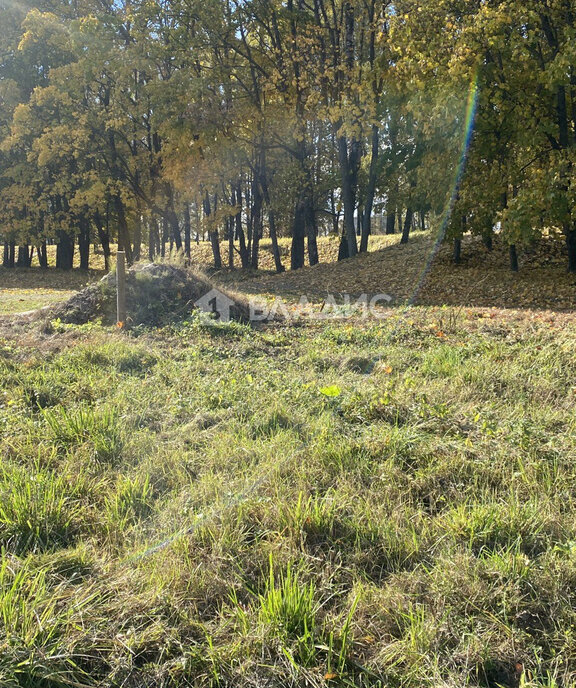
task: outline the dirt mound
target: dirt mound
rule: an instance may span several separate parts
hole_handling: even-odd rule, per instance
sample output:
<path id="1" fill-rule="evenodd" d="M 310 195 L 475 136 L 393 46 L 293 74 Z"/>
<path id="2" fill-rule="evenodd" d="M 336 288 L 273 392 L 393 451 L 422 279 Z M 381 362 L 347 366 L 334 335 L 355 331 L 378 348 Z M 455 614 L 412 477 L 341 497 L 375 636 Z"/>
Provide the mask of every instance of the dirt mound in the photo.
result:
<path id="1" fill-rule="evenodd" d="M 126 292 L 127 320 L 129 325 L 144 324 L 154 326 L 159 326 L 184 318 L 193 310 L 198 308 L 210 311 L 223 320 L 249 322 L 249 309 L 247 303 L 237 295 L 215 288 L 207 276 L 189 269 L 168 264 L 136 264 L 126 272 Z M 106 324 L 116 323 L 116 274 L 110 273 L 97 283 L 83 289 L 64 302 L 51 309 L 51 316 L 67 323 L 82 324 L 99 319 Z"/>

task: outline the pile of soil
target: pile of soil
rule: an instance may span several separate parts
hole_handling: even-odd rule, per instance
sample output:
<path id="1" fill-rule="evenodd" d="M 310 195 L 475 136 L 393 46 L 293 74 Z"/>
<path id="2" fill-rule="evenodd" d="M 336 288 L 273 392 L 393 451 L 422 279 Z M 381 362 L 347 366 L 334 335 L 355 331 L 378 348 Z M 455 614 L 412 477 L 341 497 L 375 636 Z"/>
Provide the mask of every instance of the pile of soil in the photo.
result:
<path id="1" fill-rule="evenodd" d="M 215 287 L 206 275 L 189 269 L 167 264 L 146 263 L 133 266 L 126 272 L 126 288 L 127 326 L 142 324 L 160 326 L 185 318 L 194 310 L 198 308 L 213 310 L 212 305 L 207 305 L 210 300 L 214 306 L 224 302 L 225 309 L 224 318 L 242 322 L 249 322 L 249 309 L 247 303 L 236 295 Z M 114 324 L 116 320 L 116 273 L 109 273 L 99 282 L 83 289 L 64 302 L 51 309 L 50 315 L 66 323 L 83 324 L 100 319 L 105 324 Z M 199 300 L 203 300 L 203 306 L 196 305 Z"/>

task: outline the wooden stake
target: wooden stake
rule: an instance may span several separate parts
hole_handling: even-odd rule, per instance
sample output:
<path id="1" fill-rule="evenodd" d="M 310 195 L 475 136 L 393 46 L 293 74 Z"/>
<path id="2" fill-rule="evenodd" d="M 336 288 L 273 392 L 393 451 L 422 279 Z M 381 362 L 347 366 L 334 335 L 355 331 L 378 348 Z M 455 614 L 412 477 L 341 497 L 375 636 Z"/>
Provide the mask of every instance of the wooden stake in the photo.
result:
<path id="1" fill-rule="evenodd" d="M 126 326 L 126 284 L 125 261 L 125 251 L 117 251 L 117 272 L 116 276 L 117 280 L 117 328 L 123 328 Z"/>

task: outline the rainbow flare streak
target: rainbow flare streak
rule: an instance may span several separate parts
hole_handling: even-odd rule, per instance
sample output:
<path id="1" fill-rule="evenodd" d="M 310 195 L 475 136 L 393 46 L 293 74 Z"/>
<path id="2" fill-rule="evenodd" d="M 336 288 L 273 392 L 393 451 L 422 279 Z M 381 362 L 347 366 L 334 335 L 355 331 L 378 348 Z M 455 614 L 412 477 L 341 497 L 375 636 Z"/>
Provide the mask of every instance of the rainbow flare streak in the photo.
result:
<path id="1" fill-rule="evenodd" d="M 471 82 L 468 96 L 463 134 L 462 150 L 457 168 L 450 198 L 444 212 L 436 240 L 415 286 L 413 294 L 408 301 L 408 305 L 413 305 L 431 268 L 433 262 L 445 238 L 447 229 L 458 195 L 467 160 L 475 125 L 478 101 L 478 72 L 476 72 Z"/>

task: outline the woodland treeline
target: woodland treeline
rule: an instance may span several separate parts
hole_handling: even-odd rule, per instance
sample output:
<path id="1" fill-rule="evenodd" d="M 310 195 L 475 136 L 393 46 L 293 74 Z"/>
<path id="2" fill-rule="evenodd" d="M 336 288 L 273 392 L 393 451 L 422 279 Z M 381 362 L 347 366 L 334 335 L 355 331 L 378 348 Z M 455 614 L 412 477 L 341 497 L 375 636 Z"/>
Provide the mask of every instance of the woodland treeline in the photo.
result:
<path id="1" fill-rule="evenodd" d="M 258 268 L 260 239 L 271 238 L 277 271 L 318 263 L 317 236 L 340 233 L 340 259 L 367 250 L 374 214 L 386 214 L 386 232 L 400 232 L 406 242 L 413 227 L 444 226 L 458 258 L 461 237 L 468 232 L 481 236 L 489 248 L 495 231 L 510 248 L 511 269 L 518 269 L 516 247 L 546 235 L 566 242 L 569 270 L 576 271 L 576 217 L 573 167 L 576 148 L 576 3 L 568 0 L 185 0 L 165 1 L 50 0 L 40 3 L 1 1 L 0 12 L 0 231 L 5 266 L 28 265 L 34 252 L 42 266 L 48 266 L 47 244 L 56 243 L 56 267 L 70 269 L 77 249 L 82 269 L 88 267 L 91 246 L 99 243 L 108 263 L 112 242 L 126 251 L 129 262 L 175 250 L 189 255 L 191 242 L 206 238 L 212 243 L 215 268 L 227 265 Z M 278 237 L 291 237 L 290 259 L 283 265 Z"/>

